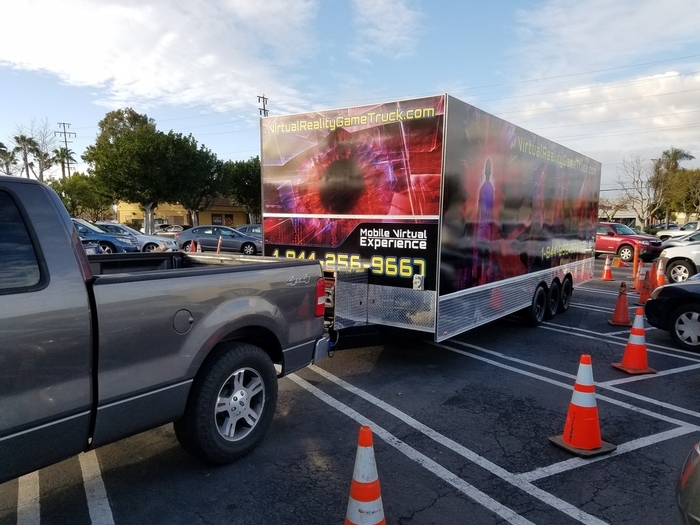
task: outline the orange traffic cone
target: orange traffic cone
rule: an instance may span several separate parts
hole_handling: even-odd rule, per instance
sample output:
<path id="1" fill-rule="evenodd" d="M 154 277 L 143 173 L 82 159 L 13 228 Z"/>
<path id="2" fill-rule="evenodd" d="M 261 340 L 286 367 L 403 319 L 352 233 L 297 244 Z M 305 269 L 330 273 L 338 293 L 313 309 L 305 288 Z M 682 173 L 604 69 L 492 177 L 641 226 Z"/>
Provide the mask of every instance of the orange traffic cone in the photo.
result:
<path id="1" fill-rule="evenodd" d="M 591 358 L 589 354 L 582 354 L 581 358 L 563 434 L 549 438 L 554 444 L 574 454 L 581 456 L 592 456 L 611 452 L 616 449 L 615 445 L 602 441 L 599 424 L 597 407 L 595 397 Z"/>
<path id="2" fill-rule="evenodd" d="M 651 293 L 653 290 L 650 279 L 651 272 L 645 272 L 643 280 L 640 283 L 640 293 L 638 301 L 635 304 L 639 306 L 643 306 L 650 297 Z"/>
<path id="3" fill-rule="evenodd" d="M 657 283 L 657 287 L 660 286 L 664 286 L 665 284 L 665 267 L 664 260 L 660 258 L 658 261 L 656 279 Z"/>
<path id="4" fill-rule="evenodd" d="M 631 374 L 650 374 L 658 372 L 648 367 L 646 343 L 645 342 L 645 333 L 643 315 L 643 308 L 637 308 L 636 314 L 627 345 L 621 363 L 613 363 L 612 366 Z"/>
<path id="5" fill-rule="evenodd" d="M 658 271 L 657 268 L 657 264 L 656 262 L 652 262 L 650 273 L 650 288 L 651 286 L 650 292 L 654 290 L 658 286 L 657 281 L 657 275 Z"/>
<path id="6" fill-rule="evenodd" d="M 192 240 L 189 246 L 189 251 L 192 252 L 196 252 L 197 250 L 197 245 L 196 241 Z"/>
<path id="7" fill-rule="evenodd" d="M 197 247 L 196 249 L 197 253 L 202 253 L 202 248 L 201 243 L 197 243 Z"/>
<path id="8" fill-rule="evenodd" d="M 222 241 L 222 237 L 220 234 L 218 241 L 216 253 L 219 254 L 221 249 Z"/>
<path id="9" fill-rule="evenodd" d="M 619 326 L 632 326 L 630 319 L 628 302 L 626 288 L 626 283 L 622 281 L 620 288 L 619 294 L 612 319 L 608 321 L 610 325 Z"/>
<path id="10" fill-rule="evenodd" d="M 610 257 L 611 256 L 607 255 L 602 275 L 600 279 L 602 281 L 614 281 L 614 279 L 612 275 Z"/>
<path id="11" fill-rule="evenodd" d="M 634 282 L 632 288 L 637 291 L 641 289 L 641 283 L 643 279 L 646 270 L 645 266 L 643 262 L 639 262 L 636 273 L 634 278 Z"/>
<path id="12" fill-rule="evenodd" d="M 386 525 L 383 508 L 373 448 L 373 441 L 371 428 L 367 426 L 362 426 L 359 431 L 358 446 L 345 521 L 345 525 Z"/>

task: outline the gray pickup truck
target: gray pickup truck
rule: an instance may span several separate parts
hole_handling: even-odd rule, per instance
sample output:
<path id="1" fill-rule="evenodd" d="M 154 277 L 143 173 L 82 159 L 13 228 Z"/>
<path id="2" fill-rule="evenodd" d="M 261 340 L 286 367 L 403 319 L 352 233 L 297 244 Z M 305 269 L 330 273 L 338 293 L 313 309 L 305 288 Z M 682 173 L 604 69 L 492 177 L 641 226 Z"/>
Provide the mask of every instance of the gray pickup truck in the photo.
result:
<path id="1" fill-rule="evenodd" d="M 220 464 L 234 461 L 254 448 L 267 432 L 277 402 L 277 379 L 327 356 L 328 342 L 323 323 L 325 295 L 321 266 L 315 261 L 210 254 L 158 253 L 87 255 L 67 212 L 53 190 L 35 181 L 0 175 L 0 483 L 116 440 L 171 422 L 181 446 L 205 462 Z"/>

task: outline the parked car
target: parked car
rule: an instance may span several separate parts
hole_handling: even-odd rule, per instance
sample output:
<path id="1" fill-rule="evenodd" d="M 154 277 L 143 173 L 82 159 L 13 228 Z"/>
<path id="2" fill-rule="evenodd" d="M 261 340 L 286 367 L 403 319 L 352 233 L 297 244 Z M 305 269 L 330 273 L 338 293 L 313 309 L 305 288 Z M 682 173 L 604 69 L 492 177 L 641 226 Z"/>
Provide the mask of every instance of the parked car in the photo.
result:
<path id="1" fill-rule="evenodd" d="M 661 241 L 653 236 L 646 234 L 641 235 L 636 233 L 626 225 L 617 223 L 602 222 L 597 225 L 595 249 L 596 256 L 602 254 L 613 254 L 619 256 L 623 261 L 628 262 L 633 260 L 635 248 L 639 246 L 639 256 L 641 260 L 648 261 L 656 259 L 660 254 L 662 250 L 662 245 Z"/>
<path id="2" fill-rule="evenodd" d="M 681 514 L 681 518 L 684 524 L 690 525 L 700 523 L 700 443 L 696 443 L 693 447 L 688 455 L 681 471 L 676 490 L 677 501 Z"/>
<path id="3" fill-rule="evenodd" d="M 660 260 L 664 263 L 666 279 L 670 282 L 682 282 L 697 274 L 700 267 L 700 242 L 696 242 L 685 245 L 665 248 L 660 255 Z"/>
<path id="4" fill-rule="evenodd" d="M 673 237 L 680 237 L 697 230 L 700 224 L 700 221 L 691 221 L 686 223 L 678 228 L 661 230 L 656 232 L 656 236 L 663 240 Z"/>
<path id="5" fill-rule="evenodd" d="M 665 248 L 668 248 L 676 246 L 683 246 L 695 242 L 700 242 L 700 231 L 695 231 L 680 237 L 672 237 L 667 239 L 662 242 L 662 246 Z"/>
<path id="6" fill-rule="evenodd" d="M 240 233 L 235 229 L 227 226 L 209 225 L 196 227 L 175 234 L 175 238 L 180 248 L 186 251 L 191 251 L 193 239 L 200 246 L 202 251 L 216 251 L 220 236 L 222 242 L 220 251 L 239 252 L 249 255 L 254 255 L 263 251 L 262 243 L 261 239 Z"/>
<path id="7" fill-rule="evenodd" d="M 89 222 L 78 218 L 71 218 L 72 221 L 81 239 L 98 242 L 102 253 L 113 253 L 136 252 L 141 251 L 137 241 L 132 235 L 117 235 L 109 234 L 105 232 Z"/>
<path id="8" fill-rule="evenodd" d="M 650 297 L 645 304 L 645 314 L 649 324 L 662 330 L 668 331 L 676 344 L 685 350 L 700 352 L 700 274 L 684 282 L 674 283 L 659 287 L 653 291 Z"/>
<path id="9" fill-rule="evenodd" d="M 178 244 L 172 239 L 151 235 L 146 235 L 124 224 L 114 223 L 106 221 L 98 221 L 95 224 L 106 232 L 111 234 L 120 235 L 131 235 L 136 239 L 139 245 L 140 251 L 145 252 L 150 252 L 157 248 L 163 251 L 171 250 L 175 251 L 178 250 Z"/>
<path id="10" fill-rule="evenodd" d="M 257 237 L 262 238 L 262 224 L 245 224 L 243 225 L 234 226 L 235 229 L 244 234 Z"/>
<path id="11" fill-rule="evenodd" d="M 675 229 L 679 228 L 678 224 L 674 221 L 671 221 L 667 223 L 659 223 L 651 225 L 651 228 L 655 230 L 674 229 Z"/>
<path id="12" fill-rule="evenodd" d="M 84 248 L 86 255 L 94 255 L 102 253 L 101 249 L 97 241 L 81 238 L 81 242 Z"/>
<path id="13" fill-rule="evenodd" d="M 155 232 L 155 235 L 163 237 L 167 237 L 174 238 L 177 234 L 186 230 L 191 227 L 183 225 L 166 225 L 162 227 Z"/>

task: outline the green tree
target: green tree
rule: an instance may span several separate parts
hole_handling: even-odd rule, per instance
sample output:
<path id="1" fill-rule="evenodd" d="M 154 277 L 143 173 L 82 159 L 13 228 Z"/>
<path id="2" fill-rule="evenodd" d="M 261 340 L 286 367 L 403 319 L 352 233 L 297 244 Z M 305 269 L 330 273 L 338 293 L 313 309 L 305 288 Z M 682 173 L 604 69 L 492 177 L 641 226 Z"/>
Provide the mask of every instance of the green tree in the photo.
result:
<path id="1" fill-rule="evenodd" d="M 58 194 L 69 213 L 73 217 L 83 217 L 93 220 L 102 219 L 108 212 L 113 200 L 96 178 L 76 171 L 71 177 L 51 180 L 49 184 Z"/>
<path id="2" fill-rule="evenodd" d="M 82 158 L 89 166 L 89 171 L 93 173 L 115 199 L 140 204 L 144 211 L 147 232 L 152 232 L 153 212 L 160 202 L 170 202 L 172 185 L 172 171 L 169 141 L 166 135 L 156 130 L 155 122 L 144 115 L 139 114 L 130 108 L 109 112 L 99 123 L 99 131 L 95 144 L 88 147 Z"/>
<path id="3" fill-rule="evenodd" d="M 246 161 L 228 161 L 224 163 L 224 179 L 223 194 L 227 196 L 233 201 L 244 208 L 249 217 L 249 222 L 259 222 L 262 208 L 262 187 L 260 161 L 258 155 Z"/>
<path id="4" fill-rule="evenodd" d="M 203 145 L 198 147 L 197 141 L 191 136 L 185 137 L 180 134 L 176 134 L 171 131 L 168 135 L 173 150 L 173 169 L 174 187 L 172 196 L 175 201 L 180 203 L 188 212 L 193 226 L 198 226 L 198 212 L 207 209 L 212 205 L 214 197 L 220 195 L 222 187 L 223 169 L 223 163 L 219 161 L 214 153 Z"/>
<path id="5" fill-rule="evenodd" d="M 29 159 L 38 148 L 38 144 L 32 137 L 22 134 L 13 137 L 15 144 L 14 152 L 20 154 L 23 167 L 22 173 L 26 173 L 26 177 L 30 178 L 29 173 L 31 168 L 33 172 L 33 162 Z"/>
<path id="6" fill-rule="evenodd" d="M 74 155 L 75 153 L 70 149 L 63 147 L 59 147 L 61 148 L 54 149 L 53 153 L 56 164 L 57 163 L 61 166 L 62 178 L 66 178 L 66 172 L 70 177 L 70 164 L 76 162 Z"/>

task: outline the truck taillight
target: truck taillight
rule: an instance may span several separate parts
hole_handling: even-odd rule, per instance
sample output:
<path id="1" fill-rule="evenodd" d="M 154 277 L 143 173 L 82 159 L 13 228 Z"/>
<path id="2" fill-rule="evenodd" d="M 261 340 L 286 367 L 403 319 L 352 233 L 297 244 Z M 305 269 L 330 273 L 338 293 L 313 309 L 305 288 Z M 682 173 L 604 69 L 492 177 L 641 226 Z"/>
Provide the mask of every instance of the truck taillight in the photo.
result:
<path id="1" fill-rule="evenodd" d="M 316 317 L 323 317 L 325 310 L 325 282 L 323 278 L 318 278 L 316 286 L 316 304 L 315 313 Z"/>

